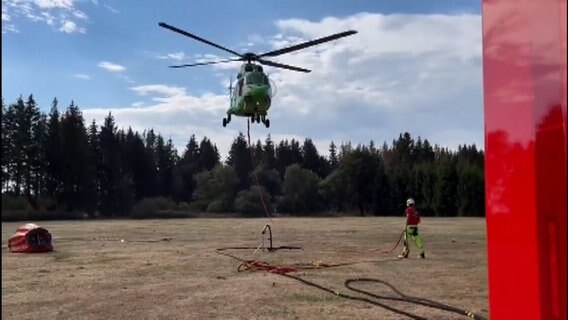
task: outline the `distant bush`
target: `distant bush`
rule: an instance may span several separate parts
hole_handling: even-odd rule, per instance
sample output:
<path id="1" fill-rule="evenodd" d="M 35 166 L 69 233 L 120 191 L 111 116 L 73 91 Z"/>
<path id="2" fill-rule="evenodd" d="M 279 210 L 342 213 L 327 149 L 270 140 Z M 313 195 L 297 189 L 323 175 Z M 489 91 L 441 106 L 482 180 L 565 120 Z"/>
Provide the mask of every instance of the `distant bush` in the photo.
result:
<path id="1" fill-rule="evenodd" d="M 70 212 L 57 208 L 56 202 L 51 199 L 39 199 L 37 202 L 40 208 L 34 209 L 29 203 L 29 202 L 25 196 L 17 196 L 2 194 L 2 214 L 1 218 L 3 222 L 18 221 L 34 221 L 57 220 L 82 219 L 84 218 L 84 214 L 80 212 Z"/>
<path id="2" fill-rule="evenodd" d="M 214 200 L 208 204 L 206 210 L 207 212 L 218 213 L 225 211 L 224 208 L 226 207 L 223 201 L 221 200 Z"/>
<path id="3" fill-rule="evenodd" d="M 179 211 L 183 211 L 187 212 L 191 211 L 191 208 L 189 203 L 185 202 L 181 202 L 177 203 L 174 209 Z"/>
<path id="4" fill-rule="evenodd" d="M 130 215 L 131 218 L 149 218 L 156 217 L 159 211 L 171 210 L 173 203 L 168 203 L 168 199 L 161 197 L 155 197 L 153 198 L 145 198 L 135 204 Z"/>
<path id="5" fill-rule="evenodd" d="M 196 200 L 198 201 L 191 202 L 189 205 L 189 210 L 192 212 L 204 212 L 206 211 L 209 204 L 209 202 L 204 200 Z"/>
<path id="6" fill-rule="evenodd" d="M 171 200 L 164 197 L 155 197 L 153 198 L 145 198 L 138 202 L 133 208 L 129 218 L 138 219 L 167 218 L 183 218 L 192 216 L 188 210 L 180 210 L 181 205 L 177 205 Z M 189 207 L 186 203 L 182 207 Z"/>
<path id="7" fill-rule="evenodd" d="M 264 207 L 260 198 L 258 186 L 253 186 L 247 190 L 244 190 L 238 193 L 235 203 L 235 207 L 236 211 L 242 214 L 249 216 L 265 216 Z M 270 215 L 274 210 L 270 201 L 270 195 L 264 187 L 260 187 L 262 194 L 263 200 Z"/>
<path id="8" fill-rule="evenodd" d="M 23 211 L 4 211 L 3 209 L 1 218 L 2 222 L 29 221 L 35 221 L 58 220 L 70 220 L 83 219 L 84 217 L 83 213 L 76 212 L 54 211 L 41 211 L 37 210 Z"/>
<path id="9" fill-rule="evenodd" d="M 28 202 L 25 196 L 18 196 L 2 194 L 2 212 L 7 211 L 25 211 L 29 209 L 31 207 Z"/>

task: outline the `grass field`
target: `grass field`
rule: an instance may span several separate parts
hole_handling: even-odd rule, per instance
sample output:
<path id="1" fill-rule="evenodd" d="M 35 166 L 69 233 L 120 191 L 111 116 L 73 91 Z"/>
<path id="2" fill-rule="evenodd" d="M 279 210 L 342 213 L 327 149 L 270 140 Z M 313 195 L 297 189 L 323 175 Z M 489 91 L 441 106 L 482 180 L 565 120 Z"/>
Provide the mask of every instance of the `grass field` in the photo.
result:
<path id="1" fill-rule="evenodd" d="M 411 258 L 399 260 L 395 257 L 401 250 L 402 245 L 389 254 L 379 253 L 378 249 L 391 248 L 398 240 L 404 220 L 400 218 L 349 218 L 277 218 L 272 223 L 267 219 L 191 219 L 177 220 L 59 221 L 40 223 L 53 234 L 54 252 L 43 254 L 16 254 L 8 252 L 7 241 L 21 223 L 2 223 L 2 319 L 299 319 L 407 319 L 407 317 L 368 303 L 345 299 L 283 276 L 260 271 L 236 272 L 240 261 L 216 253 L 214 249 L 229 246 L 258 246 L 261 241 L 261 230 L 266 223 L 270 223 L 274 234 L 274 246 L 302 246 L 303 250 L 251 254 L 253 250 L 233 250 L 228 252 L 248 260 L 252 259 L 281 264 L 320 261 L 327 263 L 361 262 L 340 267 L 301 271 L 293 274 L 345 294 L 363 296 L 342 286 L 346 279 L 361 277 L 385 280 L 407 295 L 431 299 L 487 316 L 488 300 L 485 220 L 478 218 L 424 218 L 420 230 L 425 242 L 427 260 L 416 260 L 417 248 L 411 243 Z M 468 319 L 457 314 L 408 303 L 378 300 L 386 305 L 430 319 Z M 385 286 L 360 284 L 360 287 L 378 294 L 393 295 Z"/>

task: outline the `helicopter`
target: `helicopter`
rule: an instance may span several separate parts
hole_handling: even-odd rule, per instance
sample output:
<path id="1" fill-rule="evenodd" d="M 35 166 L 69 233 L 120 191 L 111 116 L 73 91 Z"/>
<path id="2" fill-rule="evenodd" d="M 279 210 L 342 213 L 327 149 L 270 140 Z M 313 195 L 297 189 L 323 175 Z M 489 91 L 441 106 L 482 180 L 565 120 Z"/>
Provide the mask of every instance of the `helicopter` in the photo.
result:
<path id="1" fill-rule="evenodd" d="M 229 89 L 229 95 L 230 105 L 226 112 L 227 116 L 222 123 L 224 128 L 231 120 L 231 116 L 249 117 L 252 123 L 263 123 L 268 129 L 270 126 L 270 121 L 267 117 L 275 93 L 276 87 L 273 81 L 269 79 L 268 75 L 263 69 L 262 65 L 278 68 L 307 73 L 311 72 L 311 70 L 299 67 L 271 61 L 266 59 L 268 57 L 274 57 L 320 44 L 356 34 L 356 30 L 350 30 L 334 34 L 287 47 L 278 49 L 261 54 L 251 53 L 253 52 L 240 53 L 163 22 L 159 22 L 159 26 L 233 54 L 236 58 L 214 61 L 168 66 L 171 68 L 181 68 L 208 65 L 238 61 L 243 62 L 237 75 L 234 87 L 231 78 Z"/>

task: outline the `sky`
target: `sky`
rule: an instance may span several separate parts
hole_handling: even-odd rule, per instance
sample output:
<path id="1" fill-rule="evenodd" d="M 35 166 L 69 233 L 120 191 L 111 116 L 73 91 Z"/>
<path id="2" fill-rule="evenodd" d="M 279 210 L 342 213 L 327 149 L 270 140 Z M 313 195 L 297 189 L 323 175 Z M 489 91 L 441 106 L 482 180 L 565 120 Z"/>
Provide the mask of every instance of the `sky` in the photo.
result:
<path id="1" fill-rule="evenodd" d="M 239 52 L 260 53 L 348 30 L 358 30 L 356 35 L 270 59 L 275 61 L 311 69 L 309 74 L 265 67 L 277 88 L 269 114 L 270 129 L 256 123 L 252 125 L 251 138 L 264 140 L 269 133 L 273 140 L 311 138 L 323 155 L 328 154 L 329 142 L 374 143 L 392 142 L 403 131 L 453 149 L 462 144 L 483 146 L 482 52 L 481 1 L 445 0 L 289 0 L 285 1 L 249 0 L 168 0 L 2 0 L 2 96 L 6 104 L 15 102 L 18 97 L 33 94 L 42 111 L 48 112 L 54 97 L 58 98 L 60 111 L 73 102 L 80 107 L 87 125 L 94 119 L 99 125 L 111 111 L 119 128 L 131 127 L 140 132 L 152 128 L 173 141 L 181 153 L 193 133 L 199 139 L 206 136 L 215 142 L 224 160 L 233 139 L 241 132 L 246 133 L 246 119 L 234 117 L 225 129 L 221 125 L 229 104 L 228 87 L 230 77 L 235 77 L 240 64 L 234 63 L 171 70 L 168 65 L 207 61 L 234 57 L 218 49 L 159 27 L 158 22 L 165 22 Z"/>

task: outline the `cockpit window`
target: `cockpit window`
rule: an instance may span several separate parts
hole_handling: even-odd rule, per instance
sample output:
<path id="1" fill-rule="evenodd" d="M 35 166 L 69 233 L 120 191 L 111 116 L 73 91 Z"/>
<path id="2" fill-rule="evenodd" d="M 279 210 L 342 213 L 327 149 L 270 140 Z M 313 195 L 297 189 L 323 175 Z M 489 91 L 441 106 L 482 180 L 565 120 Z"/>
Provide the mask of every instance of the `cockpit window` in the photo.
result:
<path id="1" fill-rule="evenodd" d="M 268 83 L 268 79 L 265 74 L 258 72 L 253 72 L 246 75 L 245 80 L 246 84 L 256 84 L 256 85 L 260 84 L 267 85 Z"/>

